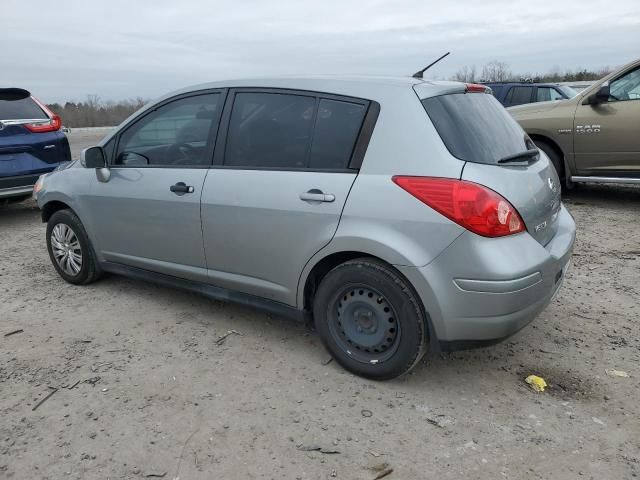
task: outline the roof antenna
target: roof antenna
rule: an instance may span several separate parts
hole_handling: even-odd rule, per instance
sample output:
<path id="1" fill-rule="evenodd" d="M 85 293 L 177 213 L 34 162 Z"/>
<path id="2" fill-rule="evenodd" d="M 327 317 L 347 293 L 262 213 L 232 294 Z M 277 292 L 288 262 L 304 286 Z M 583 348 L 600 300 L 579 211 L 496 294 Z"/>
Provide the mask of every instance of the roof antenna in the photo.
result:
<path id="1" fill-rule="evenodd" d="M 451 52 L 447 52 L 436 60 L 421 70 L 418 71 L 411 76 L 414 78 L 423 78 L 424 72 L 443 59 L 448 56 Z"/>

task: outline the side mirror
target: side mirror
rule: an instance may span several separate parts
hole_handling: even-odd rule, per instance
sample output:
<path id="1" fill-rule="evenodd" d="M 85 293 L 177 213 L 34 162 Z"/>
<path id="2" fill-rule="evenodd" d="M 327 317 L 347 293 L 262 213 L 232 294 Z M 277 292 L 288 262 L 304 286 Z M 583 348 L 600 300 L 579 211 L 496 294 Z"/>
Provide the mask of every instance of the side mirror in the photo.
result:
<path id="1" fill-rule="evenodd" d="M 104 152 L 102 148 L 98 146 L 94 146 L 85 149 L 82 151 L 81 158 L 82 164 L 87 168 L 99 169 L 107 167 Z"/>
<path id="2" fill-rule="evenodd" d="M 597 92 L 589 96 L 586 103 L 591 105 L 595 105 L 608 102 L 610 95 L 610 86 L 608 82 L 601 86 Z"/>

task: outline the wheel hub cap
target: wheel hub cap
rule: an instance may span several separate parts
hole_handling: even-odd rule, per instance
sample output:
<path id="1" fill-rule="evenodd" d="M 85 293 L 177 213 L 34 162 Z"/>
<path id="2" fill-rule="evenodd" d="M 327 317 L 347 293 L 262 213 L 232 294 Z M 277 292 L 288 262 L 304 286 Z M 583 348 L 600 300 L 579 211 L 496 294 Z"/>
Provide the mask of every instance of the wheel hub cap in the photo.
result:
<path id="1" fill-rule="evenodd" d="M 397 346 L 399 333 L 396 313 L 386 298 L 375 290 L 369 287 L 350 287 L 336 298 L 334 303 L 332 320 L 330 324 L 331 331 L 338 342 L 352 357 L 366 363 L 374 363 L 389 357 L 394 353 Z"/>
<path id="2" fill-rule="evenodd" d="M 81 271 L 83 261 L 82 252 L 79 241 L 74 231 L 67 224 L 57 224 L 53 229 L 50 238 L 53 256 L 59 267 L 67 274 L 73 276 L 77 275 Z"/>

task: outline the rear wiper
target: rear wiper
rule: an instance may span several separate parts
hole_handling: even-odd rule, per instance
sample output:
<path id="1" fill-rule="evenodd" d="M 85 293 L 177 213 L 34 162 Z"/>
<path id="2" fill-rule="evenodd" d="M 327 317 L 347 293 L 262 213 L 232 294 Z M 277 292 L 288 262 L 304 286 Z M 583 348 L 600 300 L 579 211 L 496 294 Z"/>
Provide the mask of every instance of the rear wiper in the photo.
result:
<path id="1" fill-rule="evenodd" d="M 518 153 L 506 156 L 498 160 L 498 163 L 502 164 L 505 163 L 509 163 L 521 161 L 535 157 L 539 155 L 539 150 L 535 148 L 529 149 Z"/>

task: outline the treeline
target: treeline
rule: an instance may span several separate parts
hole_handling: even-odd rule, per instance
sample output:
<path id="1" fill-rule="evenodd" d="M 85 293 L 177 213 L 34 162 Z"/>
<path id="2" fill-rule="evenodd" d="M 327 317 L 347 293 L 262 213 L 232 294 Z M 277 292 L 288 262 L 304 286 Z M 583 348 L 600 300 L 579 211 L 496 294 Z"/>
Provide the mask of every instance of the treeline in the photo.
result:
<path id="1" fill-rule="evenodd" d="M 573 70 L 569 69 L 565 70 L 555 67 L 546 73 L 534 73 L 530 72 L 516 73 L 512 71 L 507 63 L 497 61 L 493 61 L 484 65 L 481 69 L 477 69 L 475 65 L 470 66 L 466 65 L 459 69 L 450 79 L 465 82 L 503 82 L 516 81 L 549 82 L 589 81 L 601 79 L 612 71 L 608 66 L 593 70 L 583 69 Z"/>
<path id="2" fill-rule="evenodd" d="M 117 101 L 119 102 L 109 101 L 103 102 L 97 95 L 90 95 L 85 102 L 66 102 L 64 105 L 57 103 L 47 105 L 49 109 L 60 116 L 64 125 L 68 127 L 88 127 L 115 126 L 119 124 L 130 115 L 145 105 L 147 101 L 141 98 Z"/>

